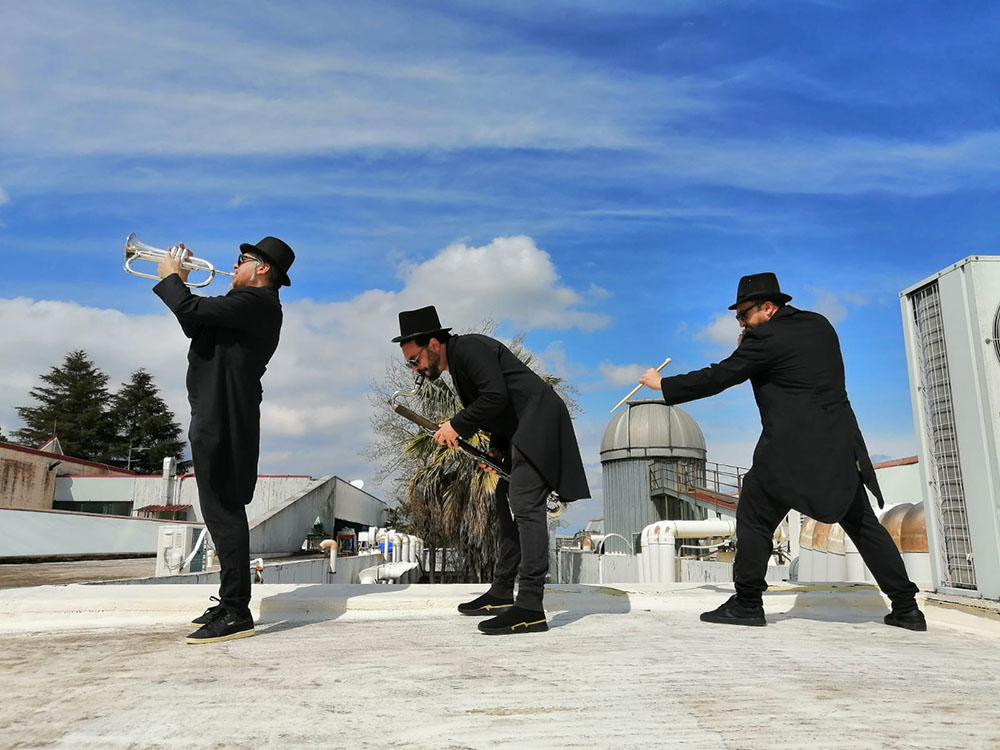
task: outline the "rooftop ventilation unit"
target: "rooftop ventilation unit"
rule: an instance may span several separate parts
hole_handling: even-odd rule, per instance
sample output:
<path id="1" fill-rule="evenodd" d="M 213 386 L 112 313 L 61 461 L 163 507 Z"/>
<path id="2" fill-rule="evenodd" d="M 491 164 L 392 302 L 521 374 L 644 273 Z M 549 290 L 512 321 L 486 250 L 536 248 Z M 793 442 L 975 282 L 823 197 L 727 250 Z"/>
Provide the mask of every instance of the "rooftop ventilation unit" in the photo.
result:
<path id="1" fill-rule="evenodd" d="M 900 293 L 905 342 L 923 491 L 933 580 L 938 591 L 1000 599 L 1000 453 L 1000 256 L 971 256 Z"/>

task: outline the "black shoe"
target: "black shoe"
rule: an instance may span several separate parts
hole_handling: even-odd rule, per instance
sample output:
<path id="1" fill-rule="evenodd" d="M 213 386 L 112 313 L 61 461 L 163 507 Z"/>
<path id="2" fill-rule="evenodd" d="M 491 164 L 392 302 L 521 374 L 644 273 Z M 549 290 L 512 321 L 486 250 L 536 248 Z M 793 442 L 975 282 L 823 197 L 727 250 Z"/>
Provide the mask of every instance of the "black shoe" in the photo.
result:
<path id="1" fill-rule="evenodd" d="M 202 615 L 195 618 L 191 621 L 191 625 L 203 625 L 209 623 L 214 618 L 214 614 L 221 608 L 221 602 L 219 598 L 211 595 L 210 600 L 216 601 L 216 604 L 208 607 Z"/>
<path id="2" fill-rule="evenodd" d="M 927 631 L 927 624 L 924 614 L 918 609 L 914 609 L 902 611 L 892 611 L 884 617 L 885 624 L 914 631 Z"/>
<path id="3" fill-rule="evenodd" d="M 701 621 L 714 623 L 750 626 L 767 626 L 762 605 L 747 605 L 739 601 L 735 594 L 716 610 L 700 614 Z"/>
<path id="4" fill-rule="evenodd" d="M 483 616 L 494 615 L 513 607 L 513 599 L 503 599 L 487 593 L 469 602 L 458 605 L 458 610 L 462 615 L 479 616 Z"/>
<path id="5" fill-rule="evenodd" d="M 480 622 L 477 629 L 488 635 L 522 633 L 543 632 L 548 630 L 545 612 L 529 610 L 512 605 L 508 610 L 496 617 Z"/>
<path id="6" fill-rule="evenodd" d="M 193 644 L 214 643 L 253 636 L 255 632 L 253 619 L 249 611 L 242 613 L 237 613 L 221 606 L 216 612 L 212 620 L 186 637 L 186 643 Z"/>

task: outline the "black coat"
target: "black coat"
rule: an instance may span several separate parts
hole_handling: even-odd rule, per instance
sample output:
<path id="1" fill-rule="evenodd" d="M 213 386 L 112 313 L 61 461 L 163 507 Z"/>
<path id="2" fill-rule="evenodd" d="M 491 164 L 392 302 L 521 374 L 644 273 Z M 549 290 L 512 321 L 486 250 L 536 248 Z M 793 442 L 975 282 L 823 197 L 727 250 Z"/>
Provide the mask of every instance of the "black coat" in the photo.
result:
<path id="1" fill-rule="evenodd" d="M 465 439 L 480 430 L 490 433 L 492 446 L 504 449 L 510 442 L 524 453 L 550 486 L 566 501 L 591 497 L 571 419 L 566 405 L 553 388 L 522 362 L 501 342 L 480 334 L 452 335 L 447 344 L 448 368 L 464 408 L 450 420 L 453 428 Z"/>
<path id="2" fill-rule="evenodd" d="M 251 502 L 257 478 L 260 432 L 261 379 L 277 346 L 282 322 L 282 311 L 277 291 L 269 288 L 247 287 L 230 290 L 225 296 L 203 297 L 193 295 L 176 274 L 159 282 L 153 289 L 176 316 L 191 342 L 188 357 L 187 388 L 191 409 L 190 440 L 196 477 L 202 502 L 207 501 L 206 492 L 226 507 L 234 507 Z"/>
<path id="3" fill-rule="evenodd" d="M 831 324 L 821 315 L 785 305 L 766 324 L 746 329 L 742 342 L 730 357 L 705 369 L 661 380 L 665 403 L 672 405 L 707 397 L 749 379 L 761 415 L 762 431 L 754 453 L 751 472 L 770 496 L 824 523 L 838 522 L 855 498 L 859 476 L 883 506 L 882 497 L 868 453 L 845 388 L 844 367 L 838 338 Z"/>

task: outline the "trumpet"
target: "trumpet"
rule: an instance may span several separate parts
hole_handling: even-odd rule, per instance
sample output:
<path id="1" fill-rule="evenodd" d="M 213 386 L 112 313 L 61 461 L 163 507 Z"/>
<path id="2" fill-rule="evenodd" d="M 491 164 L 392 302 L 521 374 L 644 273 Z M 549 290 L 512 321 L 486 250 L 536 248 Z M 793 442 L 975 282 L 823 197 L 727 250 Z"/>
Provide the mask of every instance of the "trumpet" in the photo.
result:
<path id="1" fill-rule="evenodd" d="M 134 232 L 127 236 L 124 251 L 125 262 L 124 269 L 129 274 L 148 279 L 159 280 L 159 276 L 140 272 L 132 268 L 132 263 L 137 260 L 144 260 L 153 262 L 158 264 L 168 253 L 168 251 L 151 246 L 138 240 Z M 208 261 L 194 257 L 189 257 L 181 261 L 181 267 L 190 271 L 208 273 L 208 278 L 200 282 L 185 282 L 187 286 L 195 288 L 205 287 L 213 281 L 216 274 L 232 277 L 233 273 L 216 269 L 214 265 Z"/>
<path id="2" fill-rule="evenodd" d="M 433 435 L 439 427 L 435 422 L 399 403 L 398 399 L 416 396 L 424 382 L 424 375 L 418 375 L 415 381 L 415 387 L 413 391 L 396 391 L 389 398 L 389 404 L 396 413 L 417 425 L 426 432 Z M 468 456 L 491 469 L 501 478 L 509 482 L 510 476 L 499 460 L 459 437 L 458 441 L 459 449 Z M 550 518 L 558 517 L 564 510 L 566 502 L 554 491 L 549 494 L 546 503 L 546 515 Z"/>

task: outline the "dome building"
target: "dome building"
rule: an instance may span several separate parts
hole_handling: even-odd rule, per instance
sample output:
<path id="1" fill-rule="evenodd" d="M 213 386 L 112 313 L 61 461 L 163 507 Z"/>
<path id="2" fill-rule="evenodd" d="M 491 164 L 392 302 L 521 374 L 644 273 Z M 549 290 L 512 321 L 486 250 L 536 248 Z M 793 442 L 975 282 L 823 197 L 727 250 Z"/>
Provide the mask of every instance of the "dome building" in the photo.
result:
<path id="1" fill-rule="evenodd" d="M 699 519 L 706 517 L 706 511 L 690 501 L 686 494 L 687 487 L 704 487 L 707 451 L 703 433 L 693 418 L 685 411 L 656 399 L 629 402 L 609 423 L 602 438 L 600 449 L 603 479 L 604 530 L 606 534 L 616 533 L 634 542 L 645 526 L 662 520 Z"/>

